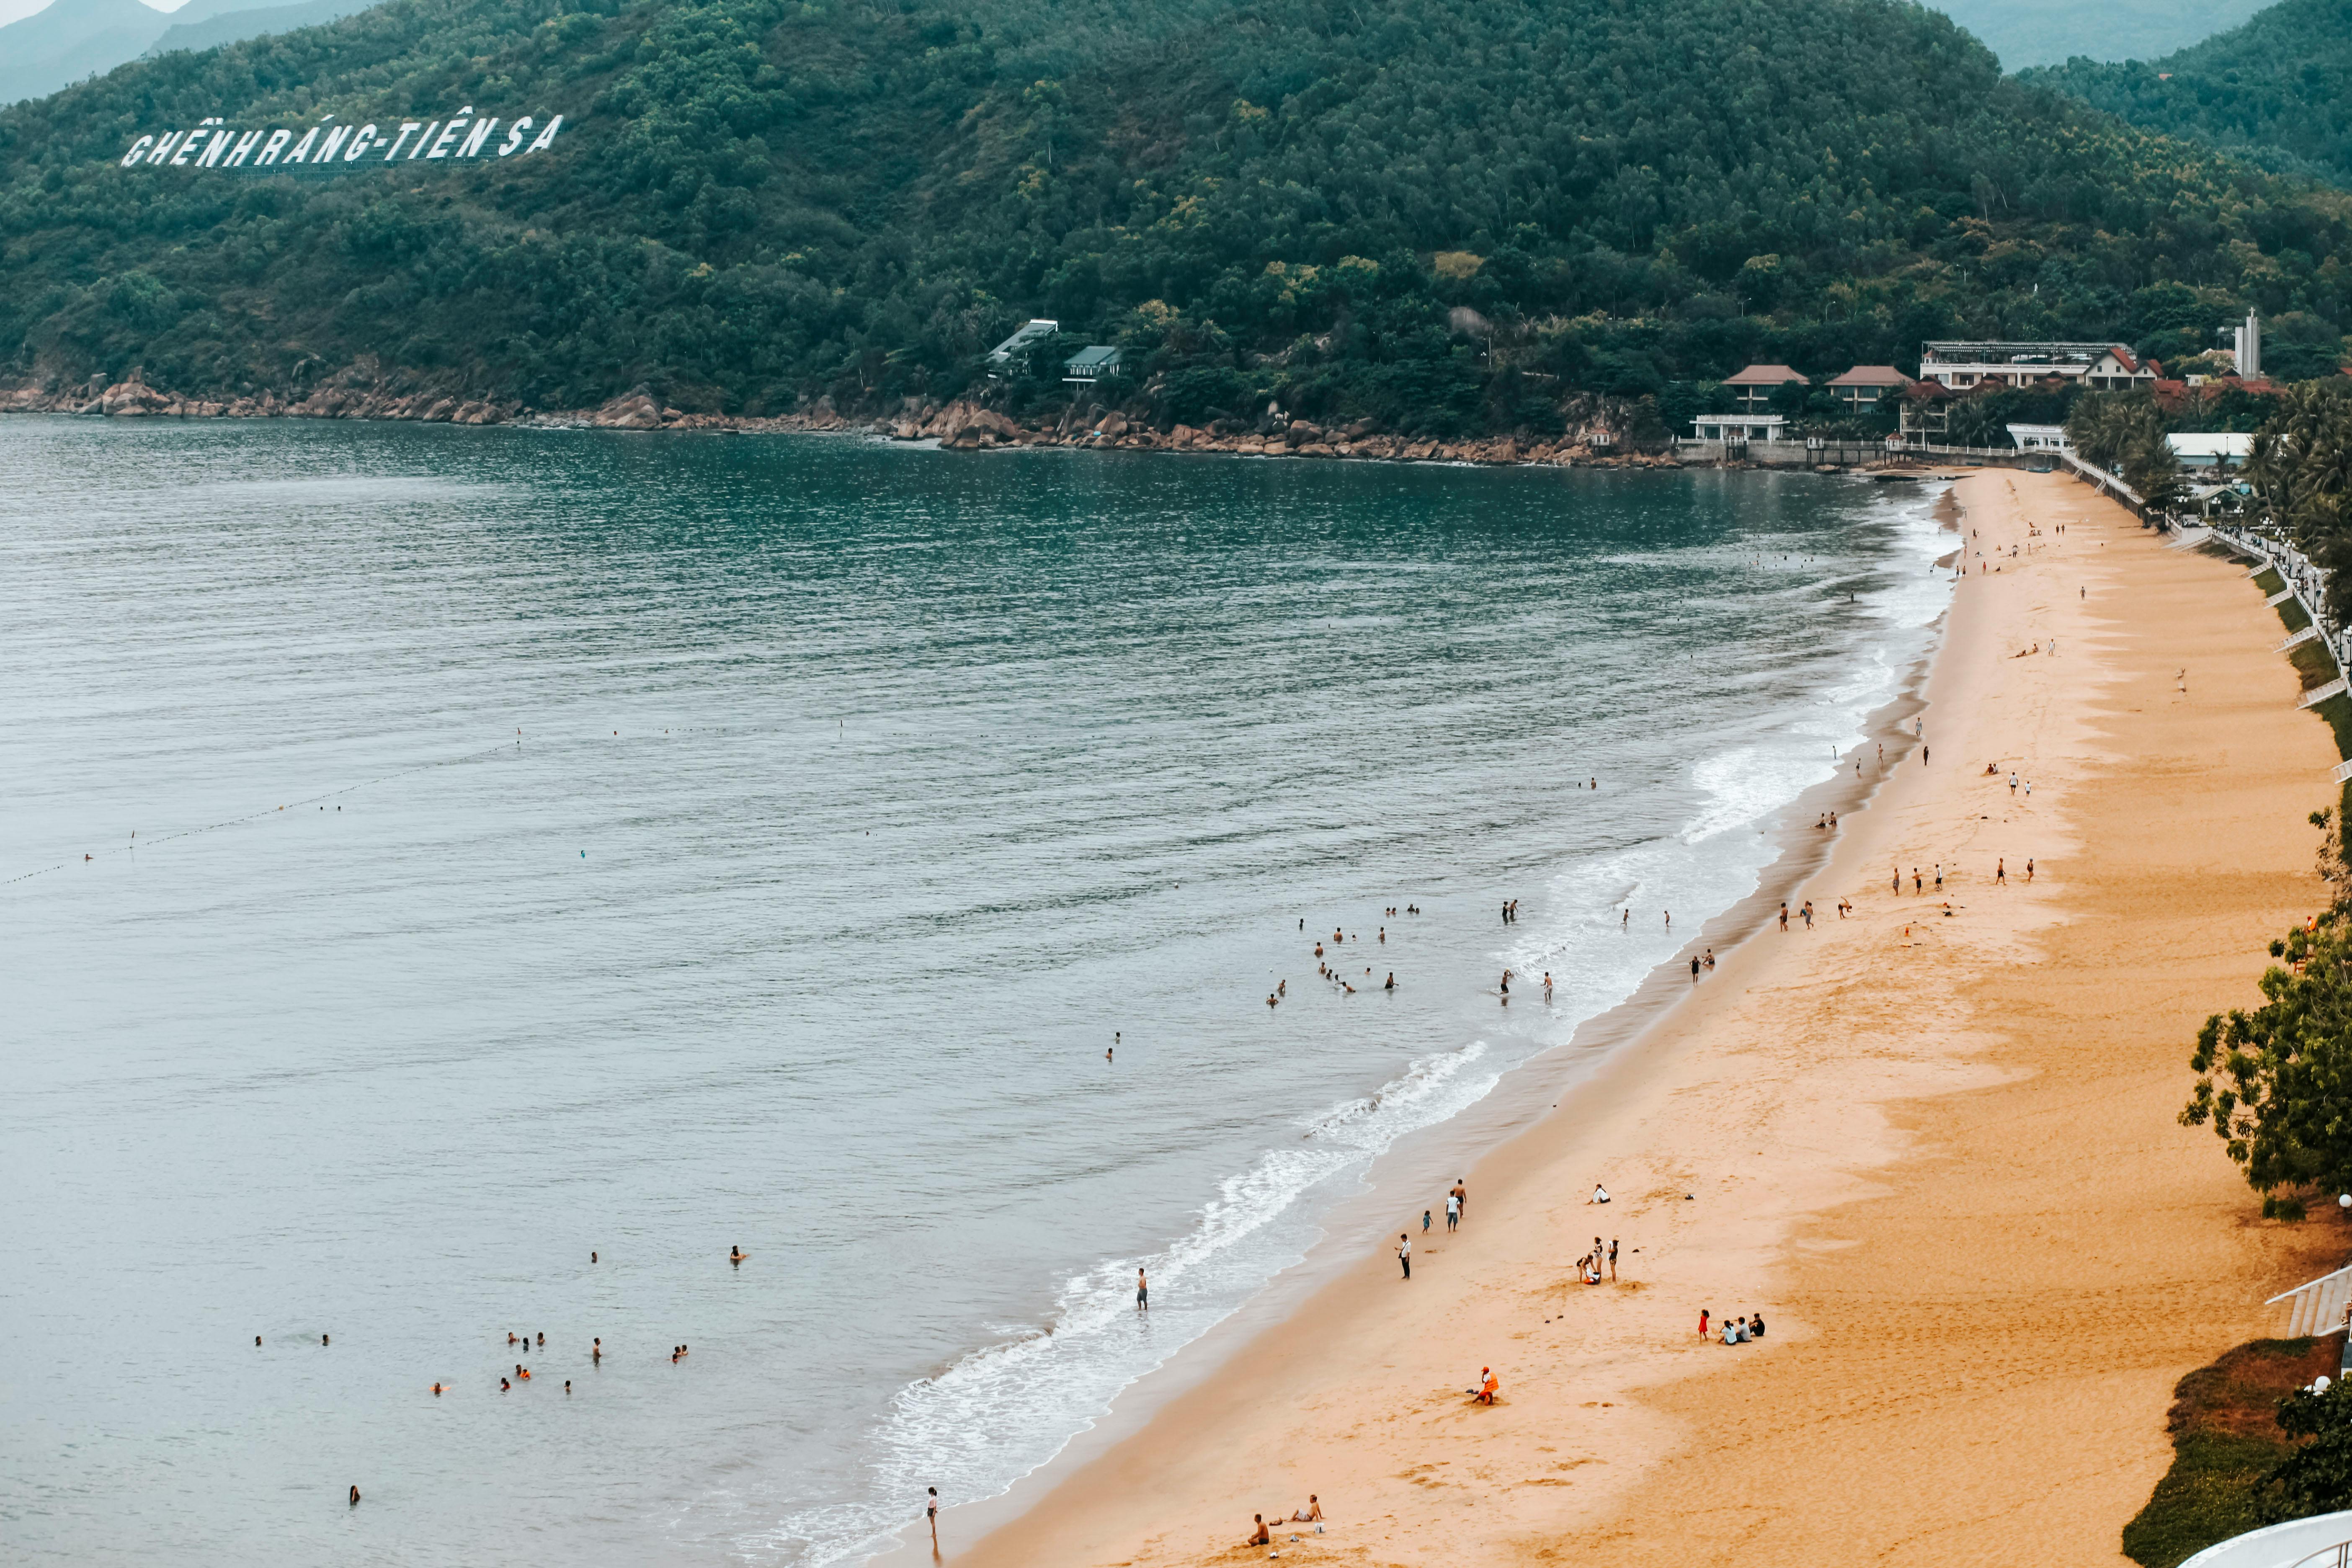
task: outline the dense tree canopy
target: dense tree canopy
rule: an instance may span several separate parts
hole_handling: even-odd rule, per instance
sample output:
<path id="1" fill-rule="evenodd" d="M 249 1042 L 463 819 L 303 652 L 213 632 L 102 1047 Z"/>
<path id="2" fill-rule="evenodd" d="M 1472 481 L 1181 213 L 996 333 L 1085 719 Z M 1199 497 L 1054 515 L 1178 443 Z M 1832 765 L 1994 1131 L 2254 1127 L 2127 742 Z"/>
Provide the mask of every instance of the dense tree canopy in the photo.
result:
<path id="1" fill-rule="evenodd" d="M 820 391 L 845 400 L 961 390 L 991 343 L 1032 313 L 1059 318 L 1071 340 L 1123 344 L 1129 374 L 1105 389 L 1193 421 L 1278 397 L 1295 411 L 1442 433 L 1555 421 L 1561 393 L 1659 394 L 1669 407 L 1753 357 L 1831 374 L 1854 363 L 1913 363 L 1924 338 L 1971 334 L 2198 341 L 2248 306 L 2296 314 L 2326 357 L 2352 308 L 2341 202 L 2003 79 L 1990 55 L 1937 14 L 1890 0 L 394 0 L 337 25 L 135 65 L 0 117 L 0 367 L 63 380 L 131 366 L 184 391 L 283 390 L 367 353 L 471 392 L 574 406 L 648 380 L 683 407 L 773 412 Z M 235 125 L 438 119 L 474 102 L 488 112 L 567 114 L 563 138 L 537 158 L 355 166 L 335 177 L 117 166 L 135 134 L 222 113 Z M 1012 376 L 1014 397 L 1056 387 L 1051 353 Z"/>
<path id="2" fill-rule="evenodd" d="M 2344 0 L 2284 0 L 2239 26 L 2153 61 L 2105 62 L 2084 58 L 2022 73 L 2027 79 L 2054 86 L 2137 124 L 2222 148 L 2272 169 L 2352 185 L 2352 5 Z"/>

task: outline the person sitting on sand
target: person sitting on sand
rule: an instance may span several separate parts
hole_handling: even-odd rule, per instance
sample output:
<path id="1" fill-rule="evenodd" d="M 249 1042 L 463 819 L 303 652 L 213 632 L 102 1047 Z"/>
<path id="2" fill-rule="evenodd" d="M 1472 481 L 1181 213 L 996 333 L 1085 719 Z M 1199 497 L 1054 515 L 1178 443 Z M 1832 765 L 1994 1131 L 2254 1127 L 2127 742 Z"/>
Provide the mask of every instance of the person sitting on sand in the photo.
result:
<path id="1" fill-rule="evenodd" d="M 1748 1325 L 1748 1336 L 1751 1340 L 1763 1338 L 1765 1331 L 1765 1323 L 1759 1313 L 1753 1317 Z"/>
<path id="2" fill-rule="evenodd" d="M 1296 1510 L 1291 1517 L 1291 1522 L 1321 1522 L 1324 1518 L 1318 1498 L 1311 1493 L 1308 1501 L 1305 1507 Z"/>
<path id="3" fill-rule="evenodd" d="M 1271 1544 L 1270 1530 L 1262 1514 L 1254 1514 L 1255 1531 L 1244 1544 L 1252 1546 Z"/>
<path id="4" fill-rule="evenodd" d="M 1490 1405 L 1495 1404 L 1499 1392 L 1499 1381 L 1489 1368 L 1482 1368 L 1482 1382 L 1476 1396 L 1476 1402 Z"/>

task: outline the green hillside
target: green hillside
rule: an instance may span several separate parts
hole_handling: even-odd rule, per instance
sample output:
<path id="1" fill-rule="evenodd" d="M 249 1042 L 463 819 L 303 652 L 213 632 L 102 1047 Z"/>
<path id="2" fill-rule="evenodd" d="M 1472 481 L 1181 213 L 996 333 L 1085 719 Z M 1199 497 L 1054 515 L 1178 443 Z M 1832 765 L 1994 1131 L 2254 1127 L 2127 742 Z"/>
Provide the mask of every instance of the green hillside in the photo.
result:
<path id="1" fill-rule="evenodd" d="M 1889 0 L 397 0 L 330 26 L 142 62 L 0 118 L 0 370 L 58 381 L 131 368 L 184 392 L 290 391 L 366 353 L 468 394 L 577 407 L 645 380 L 685 408 L 775 412 L 819 392 L 846 403 L 962 389 L 987 347 L 1032 313 L 1128 351 L 1129 379 L 1105 390 L 1193 422 L 1272 396 L 1308 416 L 1371 417 L 1410 433 L 1545 426 L 1570 389 L 1677 399 L 1754 357 L 1819 370 L 1914 359 L 1922 338 L 1965 334 L 2201 338 L 2249 304 L 2298 315 L 2323 342 L 2352 316 L 2344 205 L 2203 151 L 2165 142 L 2001 76 L 1992 58 L 1940 16 Z M 473 109 L 505 121 L 565 115 L 562 135 L 538 153 L 342 161 L 316 171 L 120 165 L 136 138 L 224 116 L 227 130 L 441 122 Z M 1015 400 L 1059 391 L 1042 353 L 1012 379 Z"/>
<path id="2" fill-rule="evenodd" d="M 2352 0 L 2284 0 L 2238 27 L 2158 58 L 2112 64 L 2080 58 L 2023 74 L 2026 79 L 2060 89 L 2133 123 L 2226 150 L 2272 169 L 2352 186 Z"/>

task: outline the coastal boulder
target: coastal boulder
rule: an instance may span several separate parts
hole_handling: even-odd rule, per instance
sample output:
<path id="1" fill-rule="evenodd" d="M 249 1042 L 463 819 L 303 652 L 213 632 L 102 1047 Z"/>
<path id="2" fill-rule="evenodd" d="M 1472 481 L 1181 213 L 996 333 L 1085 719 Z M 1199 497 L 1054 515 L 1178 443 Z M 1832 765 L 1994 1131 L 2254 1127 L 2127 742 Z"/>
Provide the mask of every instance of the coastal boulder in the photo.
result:
<path id="1" fill-rule="evenodd" d="M 649 387 L 642 384 L 605 403 L 591 414 L 588 422 L 593 427 L 643 430 L 659 428 L 661 409 L 653 397 Z M 425 418 L 446 417 L 436 404 L 435 411 L 426 413 Z"/>
<path id="2" fill-rule="evenodd" d="M 110 417 L 143 416 L 163 414 L 169 410 L 174 399 L 146 385 L 142 369 L 133 369 L 125 380 L 107 387 L 100 398 L 100 411 Z"/>

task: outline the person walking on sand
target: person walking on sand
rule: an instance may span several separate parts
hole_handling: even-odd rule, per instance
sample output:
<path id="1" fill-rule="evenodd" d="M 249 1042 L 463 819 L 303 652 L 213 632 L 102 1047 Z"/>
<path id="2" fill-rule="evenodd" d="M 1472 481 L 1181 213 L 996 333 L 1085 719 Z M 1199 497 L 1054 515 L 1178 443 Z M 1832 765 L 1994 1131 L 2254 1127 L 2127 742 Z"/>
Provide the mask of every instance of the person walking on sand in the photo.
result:
<path id="1" fill-rule="evenodd" d="M 1450 1194 L 1445 1200 L 1445 1206 L 1449 1234 L 1458 1228 L 1461 1212 L 1459 1200 Z"/>
<path id="2" fill-rule="evenodd" d="M 1997 859 L 1996 877 L 1995 880 L 1997 885 L 2005 885 L 2005 858 Z"/>
<path id="3" fill-rule="evenodd" d="M 1402 1277 L 1405 1281 L 1410 1279 L 1410 1260 L 1411 1253 L 1409 1233 L 1400 1233 L 1400 1245 L 1397 1250 L 1397 1256 L 1401 1264 Z"/>
<path id="4" fill-rule="evenodd" d="M 2026 879 L 2029 883 L 2033 879 L 2035 866 L 2033 858 L 2029 858 L 2026 876 Z"/>
<path id="5" fill-rule="evenodd" d="M 1457 1210 L 1463 1217 L 1466 1217 L 1466 1187 L 1462 1180 L 1458 1179 L 1450 1194 L 1454 1200 Z"/>
<path id="6" fill-rule="evenodd" d="M 1617 1264 L 1619 1254 L 1619 1240 L 1612 1237 L 1610 1241 L 1607 1253 L 1610 1280 L 1613 1283 L 1617 1281 Z"/>
<path id="7" fill-rule="evenodd" d="M 936 1486 L 928 1489 L 926 1507 L 926 1516 L 930 1531 L 933 1546 L 936 1553 L 939 1546 L 937 1521 L 939 1504 Z"/>
<path id="8" fill-rule="evenodd" d="M 1703 1308 L 1699 1318 L 1697 1332 L 1700 1339 L 1706 1340 L 1709 1336 L 1709 1310 Z"/>
<path id="9" fill-rule="evenodd" d="M 1789 929 L 1789 913 L 1787 905 L 1785 900 L 1781 900 L 1779 912 L 1779 930 L 1785 934 Z"/>

